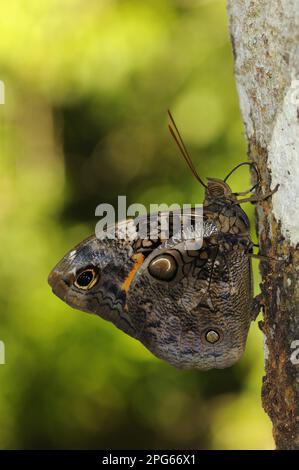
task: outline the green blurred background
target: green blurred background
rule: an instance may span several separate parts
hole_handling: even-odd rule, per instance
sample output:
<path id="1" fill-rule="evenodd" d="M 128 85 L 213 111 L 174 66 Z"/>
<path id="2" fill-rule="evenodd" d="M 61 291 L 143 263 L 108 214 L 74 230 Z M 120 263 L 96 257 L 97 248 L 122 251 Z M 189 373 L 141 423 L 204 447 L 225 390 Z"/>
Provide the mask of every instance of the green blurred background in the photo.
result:
<path id="1" fill-rule="evenodd" d="M 118 195 L 127 195 L 128 203 L 202 203 L 203 191 L 185 165 L 168 133 L 166 109 L 170 108 L 174 114 L 200 174 L 223 178 L 234 165 L 246 159 L 246 148 L 233 74 L 233 61 L 228 31 L 225 1 L 175 0 L 26 0 L 1 2 L 0 31 L 0 78 L 6 85 L 6 104 L 0 106 L 1 197 L 0 208 L 0 283 L 0 338 L 6 345 L 6 365 L 0 365 L 0 448 L 140 448 L 273 449 L 270 422 L 261 408 L 260 391 L 263 372 L 262 335 L 256 324 L 252 326 L 245 355 L 237 365 L 224 371 L 179 371 L 154 357 L 140 344 L 100 319 L 72 309 L 55 297 L 47 284 L 47 274 L 62 255 L 95 229 L 94 209 L 101 202 L 116 204 Z M 231 179 L 234 190 L 248 189 L 249 177 L 246 166 Z M 257 265 L 254 265 L 257 290 L 259 282 Z M 253 206 L 247 208 L 253 222 Z"/>

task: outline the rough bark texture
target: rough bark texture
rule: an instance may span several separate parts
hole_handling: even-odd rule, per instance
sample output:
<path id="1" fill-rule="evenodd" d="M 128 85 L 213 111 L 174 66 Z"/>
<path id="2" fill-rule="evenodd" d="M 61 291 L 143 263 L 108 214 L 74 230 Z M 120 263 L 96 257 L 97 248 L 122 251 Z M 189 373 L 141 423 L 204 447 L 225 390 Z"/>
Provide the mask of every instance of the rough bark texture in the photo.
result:
<path id="1" fill-rule="evenodd" d="M 228 0 L 228 10 L 232 43 L 235 60 L 235 74 L 248 145 L 249 159 L 257 163 L 262 179 L 262 193 L 272 189 L 279 183 L 279 190 L 273 197 L 257 205 L 256 213 L 260 252 L 279 261 L 272 260 L 260 262 L 263 281 L 261 288 L 264 299 L 264 320 L 260 326 L 265 335 L 265 363 L 266 375 L 263 379 L 262 394 L 263 405 L 273 424 L 273 435 L 278 449 L 299 449 L 299 259 L 299 76 L 299 0 Z"/>

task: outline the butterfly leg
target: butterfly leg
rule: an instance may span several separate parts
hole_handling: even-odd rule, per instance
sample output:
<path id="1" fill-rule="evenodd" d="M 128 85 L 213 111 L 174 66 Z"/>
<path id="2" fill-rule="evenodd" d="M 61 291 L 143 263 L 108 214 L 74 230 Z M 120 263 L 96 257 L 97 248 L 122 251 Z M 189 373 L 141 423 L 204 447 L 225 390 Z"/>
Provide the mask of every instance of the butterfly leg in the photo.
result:
<path id="1" fill-rule="evenodd" d="M 247 198 L 237 200 L 237 204 L 239 204 L 247 202 L 255 203 L 260 202 L 265 200 L 271 196 L 276 193 L 279 187 L 279 184 L 277 184 L 275 188 L 264 195 L 260 196 L 259 196 L 255 194 Z"/>
<path id="2" fill-rule="evenodd" d="M 251 318 L 252 316 L 252 321 L 255 321 L 261 310 L 262 309 L 264 308 L 264 300 L 262 295 L 261 293 L 254 297 L 252 305 L 252 313 Z"/>

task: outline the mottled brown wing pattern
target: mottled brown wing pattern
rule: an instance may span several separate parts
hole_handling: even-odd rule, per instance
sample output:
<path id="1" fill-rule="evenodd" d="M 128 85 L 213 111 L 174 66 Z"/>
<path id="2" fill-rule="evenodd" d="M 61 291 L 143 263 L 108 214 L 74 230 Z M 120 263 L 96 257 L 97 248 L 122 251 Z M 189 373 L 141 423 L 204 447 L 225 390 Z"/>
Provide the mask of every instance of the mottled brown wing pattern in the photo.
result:
<path id="1" fill-rule="evenodd" d="M 49 281 L 55 294 L 73 307 L 98 315 L 140 341 L 156 356 L 180 368 L 194 368 L 202 370 L 228 367 L 240 358 L 244 350 L 252 312 L 253 304 L 250 255 L 252 244 L 250 240 L 248 218 L 237 203 L 235 197 L 226 183 L 214 179 L 209 182 L 204 203 L 203 222 L 203 247 L 191 250 L 178 238 L 171 217 L 168 238 L 158 224 L 156 236 L 141 237 L 139 230 L 140 226 L 150 229 L 150 215 L 140 219 L 137 225 L 131 220 L 119 224 L 116 231 L 116 239 L 92 237 L 79 245 L 62 259 L 50 274 Z M 85 271 L 96 274 L 96 280 L 92 279 L 90 288 L 78 285 L 78 277 Z M 132 238 L 124 240 L 120 235 L 129 225 Z M 198 214 L 191 210 L 187 216 L 195 226 Z"/>
<path id="2" fill-rule="evenodd" d="M 153 258 L 157 257 L 157 252 L 170 254 L 172 250 L 160 248 L 148 257 L 132 282 L 128 295 L 128 303 L 131 320 L 137 333 L 137 338 L 156 355 L 178 367 L 206 369 L 213 367 L 227 367 L 236 361 L 243 353 L 251 317 L 251 299 L 247 284 L 251 282 L 251 266 L 242 243 L 238 250 L 233 250 L 238 241 L 221 234 L 219 241 L 215 236 L 205 239 L 202 249 L 191 254 L 174 247 L 178 261 L 181 265 L 173 282 L 159 282 L 151 277 L 148 268 Z M 207 341 L 206 336 L 210 330 L 217 332 L 219 336 L 217 343 L 212 344 Z"/>

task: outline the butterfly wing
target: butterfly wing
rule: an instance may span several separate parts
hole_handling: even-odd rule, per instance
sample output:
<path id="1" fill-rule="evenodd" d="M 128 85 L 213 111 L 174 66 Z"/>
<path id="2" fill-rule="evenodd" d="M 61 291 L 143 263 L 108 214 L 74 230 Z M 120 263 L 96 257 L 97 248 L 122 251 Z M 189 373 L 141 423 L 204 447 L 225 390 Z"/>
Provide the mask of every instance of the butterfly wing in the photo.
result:
<path id="1" fill-rule="evenodd" d="M 202 249 L 195 251 L 186 251 L 183 243 L 171 247 L 162 245 L 149 255 L 136 274 L 129 289 L 127 301 L 129 314 L 138 338 L 152 353 L 178 367 L 205 369 L 227 367 L 239 359 L 243 352 L 250 322 L 250 294 L 246 286 L 251 277 L 250 261 L 242 249 L 238 252 L 223 246 L 224 241 L 215 241 L 214 237 L 205 237 Z M 165 280 L 153 275 L 152 267 L 156 263 L 164 263 L 169 259 L 173 260 L 173 276 Z"/>

